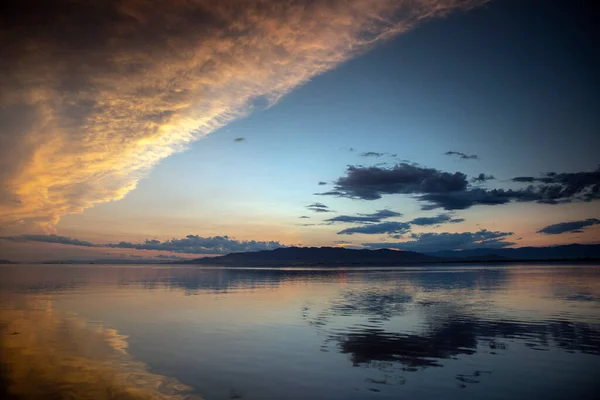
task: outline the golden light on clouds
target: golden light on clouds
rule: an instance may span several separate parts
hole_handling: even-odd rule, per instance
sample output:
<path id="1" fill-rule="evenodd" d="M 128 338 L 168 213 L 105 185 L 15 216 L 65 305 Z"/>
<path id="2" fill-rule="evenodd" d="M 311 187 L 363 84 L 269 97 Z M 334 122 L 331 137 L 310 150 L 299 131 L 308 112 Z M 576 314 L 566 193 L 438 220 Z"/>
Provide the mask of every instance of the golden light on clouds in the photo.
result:
<path id="1" fill-rule="evenodd" d="M 0 195 L 0 225 L 26 230 L 38 225 L 49 231 L 62 215 L 79 212 L 95 204 L 123 198 L 152 167 L 169 155 L 184 150 L 189 144 L 252 110 L 256 100 L 271 105 L 291 90 L 363 51 L 375 43 L 403 32 L 424 19 L 443 15 L 457 8 L 470 8 L 486 0 L 390 0 L 268 1 L 264 0 L 232 1 L 160 1 L 125 0 L 108 2 L 69 2 L 59 6 L 25 1 L 1 19 L 0 38 L 5 45 L 0 66 L 0 177 L 2 184 Z M 39 13 L 29 12 L 37 6 Z"/>

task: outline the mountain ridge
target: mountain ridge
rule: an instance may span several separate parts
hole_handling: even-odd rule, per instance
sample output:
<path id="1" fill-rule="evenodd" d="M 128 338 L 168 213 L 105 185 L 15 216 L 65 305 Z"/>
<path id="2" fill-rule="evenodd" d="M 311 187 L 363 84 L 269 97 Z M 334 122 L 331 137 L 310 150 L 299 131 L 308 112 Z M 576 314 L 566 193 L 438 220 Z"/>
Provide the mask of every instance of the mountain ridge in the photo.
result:
<path id="1" fill-rule="evenodd" d="M 364 249 L 350 249 L 338 247 L 291 247 L 243 253 L 231 253 L 226 255 L 214 257 L 207 257 L 177 262 L 181 264 L 200 264 L 250 266 L 349 266 L 355 265 L 368 266 L 376 265 L 381 266 L 392 266 L 416 264 L 475 262 L 553 261 L 585 261 L 600 260 L 600 245 L 590 245 L 573 244 L 560 246 L 540 247 L 528 247 L 512 249 L 502 249 L 486 248 L 458 251 L 454 250 L 423 253 L 409 251 L 385 249 L 372 250 Z"/>

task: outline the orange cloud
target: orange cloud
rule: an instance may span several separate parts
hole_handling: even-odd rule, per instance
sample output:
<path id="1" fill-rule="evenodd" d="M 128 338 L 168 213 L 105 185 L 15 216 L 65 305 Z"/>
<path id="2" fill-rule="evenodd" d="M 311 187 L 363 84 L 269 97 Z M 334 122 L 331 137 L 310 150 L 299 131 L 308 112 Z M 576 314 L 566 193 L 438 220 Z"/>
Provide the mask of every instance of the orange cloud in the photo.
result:
<path id="1" fill-rule="evenodd" d="M 1 18 L 0 38 L 7 43 L 0 66 L 0 181 L 0 224 L 24 231 L 38 225 L 50 231 L 63 214 L 77 213 L 98 203 L 121 199 L 162 159 L 185 149 L 191 143 L 233 120 L 250 112 L 256 99 L 271 105 L 291 90 L 363 51 L 376 43 L 404 32 L 424 19 L 441 16 L 457 8 L 471 8 L 488 0 L 343 0 L 282 2 L 262 0 L 234 1 L 172 1 L 121 0 L 109 2 L 70 2 L 60 6 L 25 1 Z"/>

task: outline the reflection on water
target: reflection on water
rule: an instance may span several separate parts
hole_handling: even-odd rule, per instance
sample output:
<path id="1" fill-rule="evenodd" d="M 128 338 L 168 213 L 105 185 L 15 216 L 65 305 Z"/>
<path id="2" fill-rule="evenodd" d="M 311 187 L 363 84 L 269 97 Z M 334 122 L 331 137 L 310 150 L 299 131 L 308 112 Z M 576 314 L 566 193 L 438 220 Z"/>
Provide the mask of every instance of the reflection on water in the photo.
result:
<path id="1" fill-rule="evenodd" d="M 554 399 L 595 398 L 600 386 L 595 378 L 600 367 L 600 266 L 539 266 L 529 265 L 493 267 L 432 267 L 408 269 L 342 269 L 326 270 L 218 269 L 73 266 L 0 266 L 0 390 L 16 398 L 119 398 L 183 399 L 198 395 L 208 399 L 272 399 L 451 398 Z"/>
<path id="2" fill-rule="evenodd" d="M 0 319 L 0 358 L 2 367 L 1 390 L 2 398 L 35 399 L 173 399 L 191 399 L 200 397 L 188 395 L 191 388 L 171 378 L 149 373 L 145 364 L 135 360 L 126 352 L 127 345 L 126 338 L 112 329 L 106 329 L 99 326 L 92 327 L 77 318 L 62 316 L 53 311 L 51 301 L 46 299 L 8 298 L 4 295 Z"/>

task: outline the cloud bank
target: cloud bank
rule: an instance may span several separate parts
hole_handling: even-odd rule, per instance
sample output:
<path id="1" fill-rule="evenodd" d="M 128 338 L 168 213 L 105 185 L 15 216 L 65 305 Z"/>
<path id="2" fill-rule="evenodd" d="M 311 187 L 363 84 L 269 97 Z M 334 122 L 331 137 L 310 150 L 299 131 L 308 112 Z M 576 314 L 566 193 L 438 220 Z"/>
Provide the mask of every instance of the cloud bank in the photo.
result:
<path id="1" fill-rule="evenodd" d="M 156 1 L 48 2 L 24 0 L 4 8 L 0 16 L 0 40 L 4 43 L 0 69 L 0 224 L 25 229 L 36 225 L 49 230 L 63 215 L 79 212 L 98 203 L 121 199 L 162 159 L 183 150 L 193 142 L 240 116 L 272 104 L 295 87 L 355 56 L 377 43 L 404 32 L 426 19 L 445 15 L 454 10 L 478 6 L 487 0 L 337 0 L 280 2 L 275 0 L 228 0 Z"/>
<path id="2" fill-rule="evenodd" d="M 520 189 L 488 189 L 470 184 L 481 183 L 494 178 L 483 174 L 470 183 L 467 179 L 467 175 L 461 172 L 452 173 L 408 163 L 400 163 L 391 167 L 373 166 L 347 166 L 346 175 L 335 180 L 333 190 L 315 194 L 365 200 L 378 200 L 384 195 L 397 194 L 410 195 L 422 203 L 422 209 L 429 210 L 440 208 L 447 210 L 457 210 L 466 209 L 476 205 L 493 205 L 506 204 L 512 201 L 523 202 L 535 202 L 545 204 L 559 204 L 577 201 L 587 201 L 600 200 L 600 169 L 571 173 L 548 173 L 538 177 L 516 177 L 511 180 L 516 183 L 528 183 L 527 187 Z"/>
<path id="3" fill-rule="evenodd" d="M 9 236 L 0 237 L 0 239 L 5 240 L 23 242 L 35 242 L 54 243 L 87 247 L 101 247 L 146 250 L 157 250 L 178 253 L 201 254 L 226 254 L 236 252 L 248 252 L 266 250 L 270 250 L 286 246 L 277 241 L 242 241 L 226 236 L 203 237 L 196 235 L 187 235 L 186 237 L 178 239 L 174 238 L 166 241 L 152 240 L 146 240 L 140 243 L 128 242 L 123 241 L 118 243 L 100 244 L 96 244 L 64 236 L 52 235 L 41 235 L 25 234 L 27 235 Z"/>

